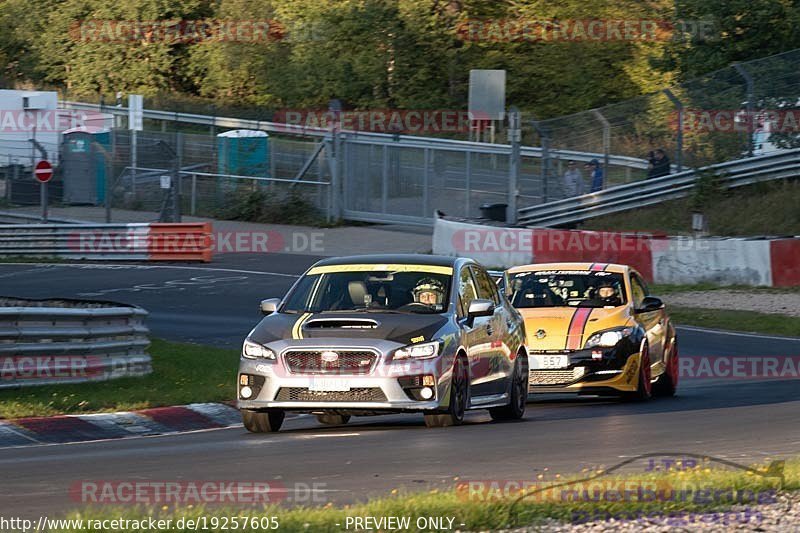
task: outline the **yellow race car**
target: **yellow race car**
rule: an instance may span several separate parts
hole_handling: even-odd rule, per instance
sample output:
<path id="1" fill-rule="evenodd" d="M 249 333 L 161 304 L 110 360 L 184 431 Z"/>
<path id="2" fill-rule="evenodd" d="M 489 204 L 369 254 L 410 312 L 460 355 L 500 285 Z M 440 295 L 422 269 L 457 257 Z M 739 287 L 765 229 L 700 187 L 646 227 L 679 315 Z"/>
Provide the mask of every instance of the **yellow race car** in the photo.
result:
<path id="1" fill-rule="evenodd" d="M 646 400 L 654 394 L 668 396 L 675 395 L 678 379 L 678 351 L 676 333 L 661 299 L 649 295 L 647 286 L 639 273 L 627 265 L 595 263 L 547 263 L 514 267 L 505 272 L 499 284 L 508 299 L 524 318 L 529 359 L 529 393 L 577 393 L 585 395 L 621 396 L 627 399 Z"/>

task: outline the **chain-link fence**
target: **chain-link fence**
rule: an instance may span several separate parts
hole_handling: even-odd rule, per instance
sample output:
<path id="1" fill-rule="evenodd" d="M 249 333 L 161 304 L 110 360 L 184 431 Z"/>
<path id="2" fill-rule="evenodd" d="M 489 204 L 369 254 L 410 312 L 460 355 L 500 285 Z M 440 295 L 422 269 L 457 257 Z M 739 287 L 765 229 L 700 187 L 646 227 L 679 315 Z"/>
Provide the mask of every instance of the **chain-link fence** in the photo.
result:
<path id="1" fill-rule="evenodd" d="M 528 128 L 527 137 L 537 145 L 548 143 L 555 150 L 571 150 L 647 159 L 650 168 L 635 172 L 621 172 L 609 169 L 604 187 L 659 175 L 658 168 L 654 171 L 652 167 L 668 168 L 671 172 L 703 166 L 798 146 L 800 137 L 800 49 L 778 55 L 735 65 L 656 93 L 572 115 L 537 121 L 529 115 L 523 123 Z M 564 173 L 556 171 L 554 176 L 549 176 L 556 188 L 560 185 L 557 178 Z M 563 164 L 563 157 L 554 155 L 554 165 Z M 659 160 L 662 149 L 670 166 Z"/>
<path id="2" fill-rule="evenodd" d="M 237 120 L 178 114 L 182 111 L 199 111 L 194 104 L 144 116 L 145 132 L 128 132 L 126 110 L 114 106 L 102 108 L 115 113 L 115 126 L 105 141 L 90 137 L 89 161 L 70 167 L 68 153 L 79 145 L 61 142 L 62 163 L 55 181 L 68 184 L 62 195 L 64 202 L 97 204 L 151 212 L 162 218 L 173 218 L 179 214 L 257 220 L 298 221 L 291 216 L 304 209 L 321 219 L 341 218 L 364 221 L 430 223 L 435 210 L 462 217 L 479 217 L 485 204 L 504 204 L 515 197 L 517 207 L 533 206 L 584 192 L 739 158 L 800 146 L 800 50 L 736 65 L 653 94 L 572 115 L 540 120 L 522 112 L 521 154 L 516 161 L 509 144 L 466 142 L 469 132 L 460 131 L 461 139 L 329 130 L 308 131 L 256 121 L 275 117 L 262 114 L 251 117 L 242 136 L 219 134 L 236 127 Z M 10 147 L 0 142 L 0 196 L 6 203 L 36 203 L 39 189 L 29 181 L 31 146 Z M 496 135 L 498 143 L 508 143 L 508 131 L 502 124 Z M 230 112 L 209 107 L 209 112 Z M 512 168 L 520 169 L 513 179 Z"/>

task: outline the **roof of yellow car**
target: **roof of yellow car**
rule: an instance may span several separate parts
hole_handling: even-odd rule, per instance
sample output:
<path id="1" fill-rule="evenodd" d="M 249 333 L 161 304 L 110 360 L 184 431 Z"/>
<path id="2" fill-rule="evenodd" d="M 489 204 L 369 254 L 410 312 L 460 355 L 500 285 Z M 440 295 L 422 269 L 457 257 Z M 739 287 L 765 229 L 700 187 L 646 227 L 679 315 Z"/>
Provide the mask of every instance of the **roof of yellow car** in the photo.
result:
<path id="1" fill-rule="evenodd" d="M 629 270 L 629 266 L 625 265 L 609 263 L 571 262 L 564 262 L 560 263 L 538 263 L 516 266 L 508 269 L 508 273 L 515 273 L 545 270 L 589 270 L 594 269 L 618 273 L 624 273 Z"/>

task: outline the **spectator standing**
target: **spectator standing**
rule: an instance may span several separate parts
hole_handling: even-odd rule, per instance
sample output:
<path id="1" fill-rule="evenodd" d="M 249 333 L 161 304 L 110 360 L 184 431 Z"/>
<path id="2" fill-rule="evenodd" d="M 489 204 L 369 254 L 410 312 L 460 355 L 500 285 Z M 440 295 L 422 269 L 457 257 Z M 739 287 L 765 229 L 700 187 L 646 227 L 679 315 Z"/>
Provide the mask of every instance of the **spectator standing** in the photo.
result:
<path id="1" fill-rule="evenodd" d="M 603 189 L 604 176 L 602 167 L 597 159 L 592 159 L 586 166 L 587 171 L 589 172 L 590 182 L 590 192 L 592 193 L 600 191 Z"/>
<path id="2" fill-rule="evenodd" d="M 668 175 L 671 173 L 671 162 L 663 149 L 658 149 L 651 153 L 651 155 L 649 163 L 648 178 L 655 178 Z"/>
<path id="3" fill-rule="evenodd" d="M 584 186 L 583 177 L 574 160 L 569 160 L 567 170 L 564 174 L 563 179 L 564 193 L 565 197 L 569 197 L 582 195 L 584 192 Z"/>

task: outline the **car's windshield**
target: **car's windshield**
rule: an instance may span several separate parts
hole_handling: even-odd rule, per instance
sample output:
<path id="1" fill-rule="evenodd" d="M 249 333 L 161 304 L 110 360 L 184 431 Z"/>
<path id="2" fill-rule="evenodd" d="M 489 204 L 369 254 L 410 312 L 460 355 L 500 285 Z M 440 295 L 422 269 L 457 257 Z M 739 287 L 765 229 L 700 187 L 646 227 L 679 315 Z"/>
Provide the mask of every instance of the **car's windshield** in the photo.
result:
<path id="1" fill-rule="evenodd" d="M 508 297 L 515 308 L 578 307 L 616 307 L 626 303 L 623 275 L 617 273 L 590 271 L 550 271 L 535 271 L 512 274 L 509 280 Z"/>
<path id="2" fill-rule="evenodd" d="M 420 267 L 421 271 L 371 270 L 349 271 L 344 266 L 341 271 L 315 273 L 314 269 L 300 280 L 288 296 L 280 312 L 323 312 L 350 311 L 375 312 L 443 313 L 447 310 L 450 292 L 450 275 L 441 273 L 441 268 L 428 268 Z"/>

